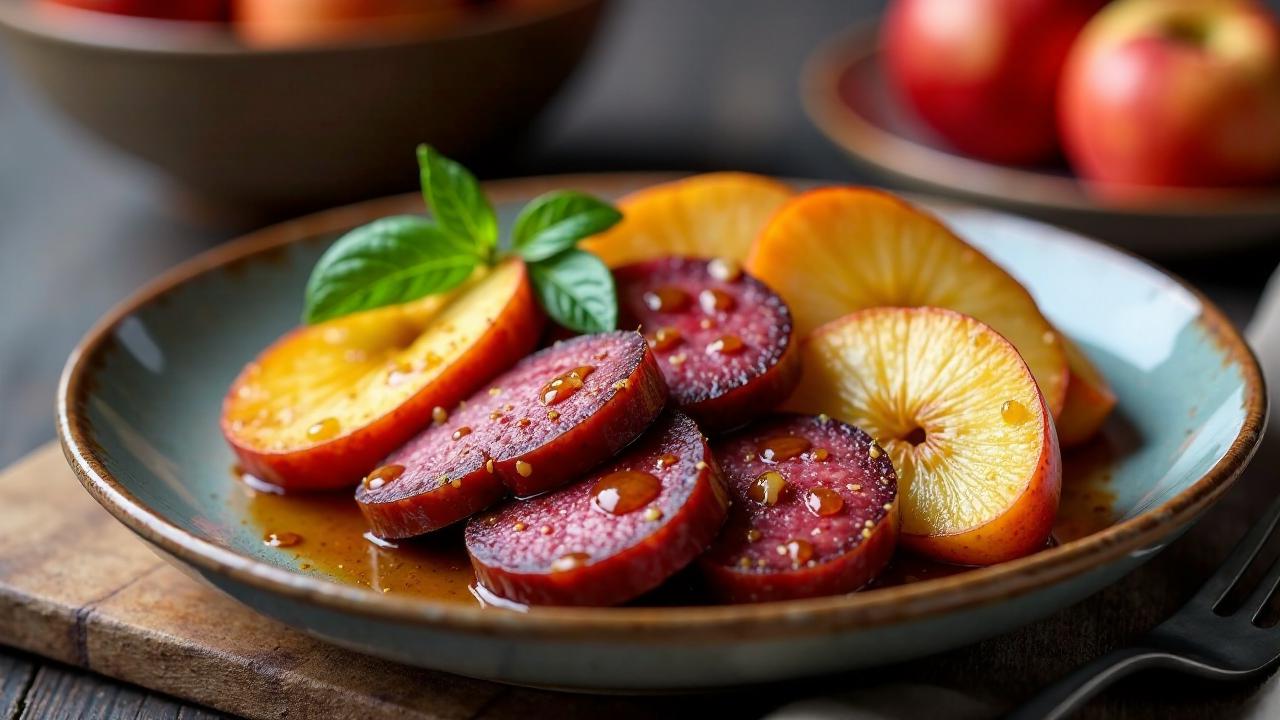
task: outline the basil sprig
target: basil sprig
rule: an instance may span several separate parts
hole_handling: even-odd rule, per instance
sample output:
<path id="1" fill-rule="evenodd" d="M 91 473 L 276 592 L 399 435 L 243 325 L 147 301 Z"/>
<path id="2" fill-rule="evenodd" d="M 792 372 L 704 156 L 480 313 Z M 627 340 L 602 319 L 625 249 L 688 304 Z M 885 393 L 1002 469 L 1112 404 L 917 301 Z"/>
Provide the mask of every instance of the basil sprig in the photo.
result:
<path id="1" fill-rule="evenodd" d="M 577 332 L 602 332 L 617 327 L 617 303 L 612 275 L 598 257 L 576 248 L 579 241 L 613 227 L 623 216 L 611 204 L 577 191 L 552 191 L 533 200 L 520 212 L 512 229 L 509 246 L 500 248 L 497 216 L 476 179 L 466 168 L 423 144 L 417 149 L 423 195 L 432 217 L 398 216 L 383 218 L 348 232 L 324 253 L 313 270 L 306 288 L 304 322 L 316 323 L 356 312 L 409 301 L 453 289 L 471 276 L 478 266 L 491 266 L 513 255 L 526 261 L 537 298 L 551 319 Z"/>

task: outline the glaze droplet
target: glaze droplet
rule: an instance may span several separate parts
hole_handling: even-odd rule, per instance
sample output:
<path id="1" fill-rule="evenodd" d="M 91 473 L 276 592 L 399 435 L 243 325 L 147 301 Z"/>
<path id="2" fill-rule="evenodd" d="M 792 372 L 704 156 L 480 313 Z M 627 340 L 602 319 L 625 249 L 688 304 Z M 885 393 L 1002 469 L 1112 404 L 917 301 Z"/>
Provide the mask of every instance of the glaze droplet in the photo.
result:
<path id="1" fill-rule="evenodd" d="M 675 347 L 681 343 L 683 338 L 679 330 L 673 327 L 661 327 L 648 338 L 648 344 L 652 350 L 660 352 L 669 350 Z"/>
<path id="2" fill-rule="evenodd" d="M 309 440 L 316 441 L 322 441 L 330 439 L 338 435 L 341 428 L 340 423 L 335 417 L 329 417 L 321 420 L 310 426 L 307 431 L 307 436 Z"/>
<path id="3" fill-rule="evenodd" d="M 290 532 L 269 532 L 264 535 L 263 541 L 264 545 L 271 547 L 291 547 L 300 544 L 303 540 L 302 536 L 296 533 Z"/>
<path id="4" fill-rule="evenodd" d="M 654 476 L 645 472 L 624 470 L 611 473 L 599 479 L 591 490 L 592 505 L 599 510 L 614 515 L 620 515 L 636 511 L 650 504 L 661 492 L 661 482 Z"/>
<path id="5" fill-rule="evenodd" d="M 736 301 L 734 297 L 728 293 L 718 289 L 711 288 L 700 291 L 699 298 L 699 303 L 703 311 L 708 314 L 713 314 L 719 312 L 727 312 L 733 310 L 736 305 Z"/>
<path id="6" fill-rule="evenodd" d="M 541 388 L 539 395 L 539 401 L 544 405 L 553 405 L 563 401 L 583 387 L 585 378 L 595 371 L 595 366 L 580 366 L 553 378 Z"/>
<path id="7" fill-rule="evenodd" d="M 405 466 L 398 464 L 389 464 L 380 467 L 371 472 L 364 479 L 363 484 L 368 489 L 375 490 L 398 479 L 405 472 Z"/>
<path id="8" fill-rule="evenodd" d="M 828 488 L 822 487 L 815 487 L 810 489 L 806 495 L 806 506 L 813 515 L 821 517 L 831 516 L 837 514 L 843 509 L 844 503 L 843 497 L 838 493 Z"/>
<path id="9" fill-rule="evenodd" d="M 811 446 L 810 440 L 800 436 L 789 435 L 767 438 L 758 445 L 759 458 L 767 462 L 780 462 L 796 457 L 809 450 Z"/>
<path id="10" fill-rule="evenodd" d="M 579 552 L 572 552 L 561 556 L 552 562 L 551 569 L 554 572 L 563 572 L 585 566 L 591 559 L 587 553 Z"/>
<path id="11" fill-rule="evenodd" d="M 723 282 L 731 282 L 737 279 L 741 276 L 742 272 L 741 264 L 734 259 L 717 257 L 709 261 L 708 266 L 708 273 L 714 278 Z"/>
<path id="12" fill-rule="evenodd" d="M 668 313 L 679 311 L 687 307 L 690 301 L 690 295 L 680 288 L 672 286 L 662 286 L 645 292 L 642 299 L 644 303 L 651 311 Z"/>
<path id="13" fill-rule="evenodd" d="M 769 470 L 758 476 L 748 490 L 748 498 L 762 505 L 771 506 L 776 505 L 786 486 L 786 481 L 782 474 L 773 470 Z"/>
<path id="14" fill-rule="evenodd" d="M 811 560 L 814 554 L 814 550 L 813 546 L 809 541 L 802 539 L 792 539 L 785 544 L 785 553 L 790 559 L 794 565 L 802 565 Z"/>
<path id="15" fill-rule="evenodd" d="M 714 354 L 731 355 L 741 353 L 745 348 L 745 344 L 737 335 L 723 335 L 707 345 L 705 350 L 707 354 Z"/>
<path id="16" fill-rule="evenodd" d="M 1013 425 L 1024 423 L 1031 418 L 1031 413 L 1022 403 L 1016 400 L 1008 400 L 1003 403 L 1000 410 L 1001 416 L 1004 422 Z"/>

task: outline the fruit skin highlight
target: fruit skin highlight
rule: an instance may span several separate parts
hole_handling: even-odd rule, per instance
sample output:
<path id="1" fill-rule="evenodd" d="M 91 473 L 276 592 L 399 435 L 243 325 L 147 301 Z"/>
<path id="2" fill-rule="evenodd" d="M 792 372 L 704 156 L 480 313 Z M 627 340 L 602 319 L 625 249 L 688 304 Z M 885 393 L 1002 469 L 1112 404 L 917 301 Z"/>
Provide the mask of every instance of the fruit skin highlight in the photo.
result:
<path id="1" fill-rule="evenodd" d="M 1059 441 L 1064 449 L 1085 443 L 1097 434 L 1117 403 L 1117 398 L 1101 373 L 1074 343 L 1063 337 L 1070 373 L 1063 412 L 1056 422 Z"/>
<path id="2" fill-rule="evenodd" d="M 1157 196 L 1166 187 L 1213 187 L 1254 185 L 1280 180 L 1280 24 L 1263 4 L 1244 0 L 1177 2 L 1164 0 L 1124 0 L 1108 6 L 1088 24 L 1068 58 L 1059 90 L 1059 127 L 1072 169 L 1095 184 L 1090 188 L 1107 197 L 1136 201 Z"/>
<path id="3" fill-rule="evenodd" d="M 898 474 L 902 522 L 901 545 L 939 561 L 968 565 L 988 565 L 1027 555 L 1044 547 L 1052 529 L 1060 497 L 1062 462 L 1053 420 L 1023 360 L 1003 337 L 975 319 L 941 308 L 874 308 L 850 314 L 816 330 L 801 346 L 806 375 L 785 408 L 798 412 L 824 413 L 867 430 L 891 456 Z"/>
<path id="4" fill-rule="evenodd" d="M 1058 149 L 1056 121 L 1056 92 L 1061 69 L 1075 38 L 1104 0 L 895 0 L 887 10 L 881 38 L 890 84 L 923 121 L 959 152 L 997 163 L 1029 164 L 1054 159 Z"/>
<path id="5" fill-rule="evenodd" d="M 246 473 L 290 491 L 329 490 L 354 487 L 380 460 L 432 422 L 433 409 L 451 407 L 534 348 L 544 323 L 522 262 L 514 259 L 473 279 L 451 293 L 347 316 L 322 324 L 297 328 L 276 341 L 245 367 L 230 388 L 223 402 L 221 429 Z M 415 371 L 399 396 L 384 388 L 397 362 L 412 366 L 430 359 L 414 355 L 413 349 L 434 326 L 440 326 L 452 311 L 466 312 L 466 308 L 489 310 L 492 304 L 494 314 L 454 319 L 474 323 L 474 336 L 467 348 L 450 344 L 452 355 L 438 358 L 438 364 Z M 332 416 L 339 423 L 335 436 L 309 441 L 307 432 Z M 291 421 L 256 427 L 259 412 L 266 408 L 274 418 L 286 407 L 298 416 Z M 356 421 L 331 408 L 342 391 L 359 393 L 344 409 L 358 414 Z M 271 400 L 308 399 L 310 407 L 304 414 L 289 404 L 275 409 Z M 366 407 L 370 388 L 377 388 L 385 407 Z M 363 360 L 347 362 L 346 355 L 355 352 L 369 355 Z M 355 375 L 348 377 L 339 371 L 349 365 Z M 373 345 L 366 348 L 352 343 L 363 340 Z M 492 300 L 502 291 L 506 300 Z"/>
<path id="6" fill-rule="evenodd" d="M 621 222 L 608 231 L 583 241 L 579 246 L 599 256 L 610 268 L 666 256 L 679 256 L 703 259 L 722 258 L 740 261 L 745 257 L 751 244 L 775 210 L 795 194 L 789 187 L 771 178 L 742 172 L 717 172 L 693 176 L 640 189 L 624 197 L 617 205 L 624 215 Z"/>
<path id="7" fill-rule="evenodd" d="M 466 6 L 462 2 L 413 0 L 232 0 L 232 13 L 238 34 L 249 44 L 267 47 L 281 46 L 285 47 L 359 40 L 363 38 L 437 33 L 459 25 L 467 17 Z"/>
<path id="8" fill-rule="evenodd" d="M 861 187 L 829 187 L 802 193 L 780 208 L 752 247 L 744 268 L 779 293 L 791 309 L 798 337 L 803 338 L 819 326 L 854 311 L 877 306 L 937 306 L 951 309 L 985 322 L 1014 344 L 1032 371 L 1055 418 L 1062 410 L 1068 378 L 1067 362 L 1059 334 L 1043 316 L 1029 292 L 1010 274 L 957 236 L 938 220 L 890 193 Z"/>

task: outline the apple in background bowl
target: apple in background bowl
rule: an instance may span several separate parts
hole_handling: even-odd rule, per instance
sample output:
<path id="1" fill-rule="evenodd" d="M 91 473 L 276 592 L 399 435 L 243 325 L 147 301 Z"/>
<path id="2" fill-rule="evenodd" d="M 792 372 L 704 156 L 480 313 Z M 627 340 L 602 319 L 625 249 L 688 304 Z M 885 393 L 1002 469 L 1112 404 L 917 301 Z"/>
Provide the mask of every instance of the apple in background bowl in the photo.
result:
<path id="1" fill-rule="evenodd" d="M 457 24 L 466 17 L 469 3 L 464 0 L 233 0 L 233 14 L 238 33 L 247 42 L 257 45 L 297 45 L 319 42 L 340 41 L 375 35 L 439 32 Z"/>
<path id="2" fill-rule="evenodd" d="M 228 0 L 40 0 L 44 3 L 119 15 L 174 20 L 205 21 L 216 22 L 228 20 Z"/>
<path id="3" fill-rule="evenodd" d="M 958 151 L 988 161 L 1013 164 L 1031 164 L 1053 159 L 1058 151 L 1054 99 L 1062 65 L 1079 31 L 1105 0 L 894 0 L 888 9 L 881 36 L 891 86 L 927 125 Z"/>
<path id="4" fill-rule="evenodd" d="M 1097 183 L 1106 194 L 1127 194 L 1154 186 L 1203 187 L 1250 185 L 1280 179 L 1280 25 L 1263 6 L 1247 0 L 1189 1 L 1121 0 L 1100 13 L 1086 28 L 1068 58 L 1060 89 L 1060 124 L 1067 157 L 1078 174 Z"/>

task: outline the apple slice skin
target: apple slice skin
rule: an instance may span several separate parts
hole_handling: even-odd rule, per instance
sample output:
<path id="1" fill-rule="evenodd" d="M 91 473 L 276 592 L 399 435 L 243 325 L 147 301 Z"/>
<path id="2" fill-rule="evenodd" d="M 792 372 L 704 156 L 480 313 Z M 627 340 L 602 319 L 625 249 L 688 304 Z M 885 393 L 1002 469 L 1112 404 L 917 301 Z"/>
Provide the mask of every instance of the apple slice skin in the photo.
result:
<path id="1" fill-rule="evenodd" d="M 665 257 L 615 268 L 614 274 L 619 302 L 620 327 L 641 327 L 667 379 L 673 401 L 708 433 L 718 434 L 746 424 L 784 401 L 800 380 L 800 358 L 795 341 L 790 310 L 782 299 L 757 279 L 734 268 L 732 276 L 713 277 L 707 261 L 693 258 Z M 654 310 L 646 305 L 655 289 L 677 289 L 685 294 L 682 308 L 671 311 Z M 700 294 L 708 290 L 725 294 L 734 307 L 723 311 L 703 306 Z M 723 337 L 738 338 L 744 345 L 738 352 L 720 354 L 711 350 L 712 344 Z M 674 327 L 680 337 L 672 346 L 664 345 L 656 333 Z"/>
<path id="2" fill-rule="evenodd" d="M 894 194 L 871 188 L 852 186 L 837 186 L 814 189 L 798 194 L 778 210 L 753 245 L 743 267 L 774 289 L 791 305 L 799 336 L 803 339 L 818 327 L 851 312 L 878 306 L 941 306 L 972 315 L 984 323 L 988 320 L 966 307 L 955 307 L 933 296 L 937 288 L 916 282 L 915 292 L 904 294 L 905 281 L 895 290 L 853 306 L 812 308 L 796 300 L 798 292 L 813 285 L 814 266 L 829 262 L 858 263 L 860 248 L 870 244 L 865 235 L 877 221 L 903 233 L 898 245 L 922 253 L 952 255 L 957 263 L 977 267 L 983 280 L 1006 297 L 1015 298 L 1026 311 L 1025 321 L 1036 330 L 1034 339 L 1023 337 L 1024 345 L 1034 342 L 1044 345 L 1034 350 L 1045 355 L 1033 369 L 1055 419 L 1062 411 L 1069 374 L 1060 337 L 1040 312 L 1032 295 L 1001 267 L 953 233 L 944 223 Z M 846 220 L 858 223 L 857 227 L 824 243 L 824 257 L 807 257 L 801 248 L 810 224 L 827 229 L 830 223 Z M 917 240 L 923 233 L 938 240 L 925 248 Z M 975 295 L 961 295 L 968 305 L 985 294 L 981 289 Z M 907 257 L 903 262 L 920 263 L 920 256 Z M 913 297 L 923 288 L 924 297 Z"/>
<path id="3" fill-rule="evenodd" d="M 490 591 L 509 600 L 534 605 L 608 606 L 623 603 L 656 587 L 692 561 L 712 543 L 724 522 L 729 506 L 719 469 L 697 425 L 687 416 L 674 410 L 665 414 L 623 455 L 576 484 L 527 500 L 514 500 L 495 510 L 470 519 L 465 534 L 467 548 L 479 582 Z M 653 476 L 662 487 L 651 501 L 622 514 L 613 515 L 594 505 L 592 497 L 596 483 L 619 471 L 637 471 Z M 558 569 L 556 563 L 574 559 L 571 553 L 583 553 L 589 558 Z"/>
<path id="4" fill-rule="evenodd" d="M 1063 337 L 1070 372 L 1063 412 L 1056 424 L 1059 441 L 1063 448 L 1078 446 L 1093 438 L 1100 430 L 1117 403 L 1117 398 L 1101 373 L 1073 342 Z"/>
<path id="5" fill-rule="evenodd" d="M 743 261 L 752 242 L 774 211 L 795 193 L 792 189 L 773 178 L 741 172 L 714 172 L 696 175 L 646 187 L 626 195 L 618 204 L 624 215 L 623 221 L 609 230 L 585 240 L 580 247 L 597 255 L 611 268 L 672 255 L 709 259 L 719 257 Z"/>
<path id="6" fill-rule="evenodd" d="M 1044 421 L 1038 445 L 1039 449 L 1022 492 L 1001 513 L 981 524 L 959 532 L 927 534 L 908 532 L 906 523 L 898 540 L 902 547 L 935 560 L 960 565 L 984 566 L 1022 557 L 1044 548 L 1051 534 L 1061 495 L 1062 462 L 1058 436 L 1051 413 L 1034 377 L 1011 343 L 980 321 L 949 309 L 932 307 L 916 308 L 882 307 L 858 311 L 832 321 L 814 330 L 802 344 L 802 352 L 807 355 L 813 351 L 813 344 L 825 342 L 825 336 L 841 334 L 847 324 L 851 326 L 886 316 L 935 314 L 983 329 L 1003 348 L 1011 362 L 1023 373 Z M 807 387 L 803 386 L 787 401 L 786 408 L 794 410 L 813 411 L 827 406 L 829 401 L 816 399 L 815 395 L 825 396 L 834 391 L 828 387 Z M 810 356 L 809 361 L 817 366 L 817 359 Z M 891 398 L 892 404 L 901 398 Z"/>
<path id="7" fill-rule="evenodd" d="M 639 437 L 661 412 L 667 399 L 667 387 L 653 355 L 637 332 L 615 332 L 575 337 L 529 356 L 460 403 L 446 418 L 423 431 L 389 456 L 380 465 L 404 468 L 400 476 L 374 487 L 368 477 L 356 490 L 355 499 L 376 535 L 386 538 L 403 538 L 434 531 L 458 521 L 493 503 L 509 492 L 525 497 L 547 492 L 577 478 Z M 594 369 L 582 378 L 582 388 L 557 403 L 544 405 L 540 398 L 549 383 L 584 365 Z"/>
<path id="8" fill-rule="evenodd" d="M 1044 448 L 1031 481 L 1022 494 L 1005 512 L 984 524 L 960 533 L 930 536 L 903 534 L 900 540 L 904 547 L 935 560 L 961 565 L 985 566 L 1020 558 L 1043 549 L 1051 535 L 1060 500 L 1062 467 L 1059 444 L 1051 416 L 1045 415 L 1048 420 L 1044 436 Z"/>
<path id="9" fill-rule="evenodd" d="M 237 456 L 240 467 L 245 473 L 289 491 L 329 491 L 353 487 L 389 453 L 431 423 L 434 408 L 451 406 L 535 348 L 545 320 L 522 265 L 520 281 L 510 299 L 485 332 L 468 349 L 433 380 L 408 400 L 371 422 L 346 432 L 330 440 L 296 450 L 277 452 L 262 450 L 246 442 L 235 432 L 229 413 L 242 385 L 248 381 L 248 366 L 233 383 L 224 400 L 220 426 L 223 434 Z M 322 326 L 296 327 L 262 352 L 257 361 L 275 352 L 287 352 L 294 343 L 307 341 L 310 334 L 324 331 Z"/>
<path id="10" fill-rule="evenodd" d="M 712 549 L 699 560 L 699 567 L 712 594 L 727 602 L 744 603 L 813 597 L 853 592 L 870 582 L 891 560 L 899 532 L 896 474 L 890 459 L 863 430 L 828 417 L 780 414 L 762 420 L 716 443 L 712 450 L 720 461 L 733 502 L 728 523 Z M 781 474 L 787 483 L 772 506 L 764 504 L 750 494 L 759 476 L 771 471 Z M 805 439 L 810 446 L 795 456 L 774 462 L 764 459 L 770 439 L 791 436 Z M 808 491 L 815 489 L 838 494 L 842 505 L 837 512 L 820 516 L 806 506 Z M 792 540 L 810 543 L 812 558 L 798 563 L 789 547 Z M 820 448 L 826 455 L 814 455 Z"/>

